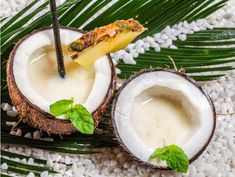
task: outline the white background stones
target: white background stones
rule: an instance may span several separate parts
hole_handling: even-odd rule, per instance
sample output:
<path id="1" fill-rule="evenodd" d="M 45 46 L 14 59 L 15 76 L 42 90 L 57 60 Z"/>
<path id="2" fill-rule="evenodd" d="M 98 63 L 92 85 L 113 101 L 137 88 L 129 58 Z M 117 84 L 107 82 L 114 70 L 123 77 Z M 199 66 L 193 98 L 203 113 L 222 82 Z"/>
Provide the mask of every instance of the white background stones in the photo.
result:
<path id="1" fill-rule="evenodd" d="M 108 149 L 103 149 L 100 155 L 89 155 L 83 156 L 58 154 L 31 148 L 27 148 L 10 146 L 3 146 L 4 149 L 13 152 L 46 159 L 47 161 L 47 166 L 51 167 L 55 170 L 61 172 L 54 177 L 67 177 L 71 176 L 78 177 L 88 176 L 95 177 L 157 177 L 161 176 L 165 177 L 176 176 L 205 177 L 203 176 L 214 177 L 235 177 L 235 88 L 235 71 L 232 71 L 226 76 L 217 81 L 209 82 L 202 84 L 211 97 L 215 105 L 217 114 L 217 124 L 214 137 L 208 147 L 200 157 L 191 164 L 187 174 L 182 174 L 170 172 L 162 172 L 154 170 L 141 166 L 129 158 L 128 155 L 119 148 Z M 235 0 L 230 0 L 226 6 L 208 17 L 207 20 L 200 20 L 190 23 L 182 22 L 172 27 L 166 27 L 162 32 L 138 41 L 134 44 L 130 44 L 126 49 L 112 54 L 113 59 L 117 61 L 123 59 L 126 64 L 135 64 L 135 59 L 140 54 L 152 47 L 155 51 L 159 52 L 162 47 L 177 48 L 176 46 L 172 45 L 172 41 L 177 39 L 182 40 L 186 40 L 188 34 L 203 29 L 211 29 L 216 26 L 235 27 Z M 29 0 L 23 1 L 21 0 L 1 0 L 1 16 L 11 16 L 31 1 Z M 10 105 L 2 104 L 2 109 L 12 116 L 16 116 L 17 112 Z M 23 136 L 30 138 L 41 139 L 40 132 L 36 130 L 33 135 L 29 133 Z M 12 134 L 20 136 L 22 133 L 20 129 L 11 132 Z M 0 166 L 3 171 L 9 167 L 4 163 Z M 40 177 L 49 177 L 48 172 L 43 172 Z M 34 164 L 34 161 L 31 157 L 26 163 Z M 17 122 L 8 122 L 8 125 L 15 125 Z M 34 173 L 30 173 L 27 177 L 34 177 Z"/>

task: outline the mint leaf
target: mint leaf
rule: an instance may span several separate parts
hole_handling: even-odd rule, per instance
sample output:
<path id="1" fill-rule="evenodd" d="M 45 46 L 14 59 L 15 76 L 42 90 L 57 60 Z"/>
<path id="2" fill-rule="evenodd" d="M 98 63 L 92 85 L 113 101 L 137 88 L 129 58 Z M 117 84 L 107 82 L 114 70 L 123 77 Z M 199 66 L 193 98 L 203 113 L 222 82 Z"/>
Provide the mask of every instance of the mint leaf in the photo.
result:
<path id="1" fill-rule="evenodd" d="M 89 112 L 85 107 L 79 104 L 77 104 L 69 111 L 67 115 L 69 120 L 70 120 L 73 125 L 82 133 L 87 134 L 93 134 L 95 128 L 94 123 L 94 121 L 91 114 Z"/>
<path id="2" fill-rule="evenodd" d="M 186 173 L 188 169 L 189 164 L 189 160 L 187 156 L 181 148 L 175 145 L 169 145 L 171 146 L 166 146 L 162 148 L 157 148 L 150 157 L 149 159 L 151 160 L 154 159 L 166 161 L 167 165 L 172 169 L 178 172 L 182 172 Z"/>
<path id="3" fill-rule="evenodd" d="M 50 112 L 55 116 L 65 115 L 67 119 L 69 119 L 74 126 L 82 133 L 87 134 L 93 134 L 95 127 L 93 118 L 89 111 L 83 106 L 79 104 L 73 105 L 73 101 L 72 99 L 70 100 L 62 100 L 58 101 L 53 104 L 50 105 Z"/>
<path id="4" fill-rule="evenodd" d="M 163 157 L 165 153 L 168 149 L 167 147 L 162 147 L 164 148 L 157 148 L 150 157 L 149 159 L 151 160 L 154 159 L 161 160 Z"/>
<path id="5" fill-rule="evenodd" d="M 50 105 L 50 111 L 52 114 L 52 115 L 56 116 L 60 116 L 65 114 L 72 108 L 73 100 L 67 100 L 63 99 L 65 100 L 61 100 L 54 103 Z"/>

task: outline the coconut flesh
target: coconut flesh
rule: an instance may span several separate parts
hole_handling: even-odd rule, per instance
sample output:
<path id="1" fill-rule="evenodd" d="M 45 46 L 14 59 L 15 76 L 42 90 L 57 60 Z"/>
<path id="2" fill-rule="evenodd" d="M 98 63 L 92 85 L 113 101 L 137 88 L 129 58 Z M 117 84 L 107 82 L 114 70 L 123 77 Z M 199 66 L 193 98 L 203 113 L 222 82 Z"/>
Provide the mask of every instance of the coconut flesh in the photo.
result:
<path id="1" fill-rule="evenodd" d="M 15 94 L 23 95 L 25 99 L 28 103 L 42 112 L 50 113 L 49 105 L 61 99 L 69 99 L 73 98 L 74 103 L 83 105 L 92 113 L 96 116 L 97 111 L 102 112 L 104 111 L 99 109 L 105 109 L 106 100 L 110 98 L 112 90 L 114 90 L 114 80 L 115 74 L 113 65 L 110 57 L 104 56 L 95 62 L 92 66 L 86 67 L 82 67 L 71 59 L 67 51 L 63 49 L 64 60 L 66 72 L 65 78 L 60 78 L 57 70 L 56 55 L 55 50 L 52 44 L 54 43 L 52 28 L 49 28 L 37 31 L 28 36 L 16 46 L 11 55 L 8 65 L 8 84 L 12 89 L 12 82 L 20 93 L 12 93 L 11 89 L 9 89 L 13 103 L 17 101 Z M 83 34 L 77 30 L 66 28 L 61 28 L 60 31 L 62 45 L 66 45 L 78 38 Z M 18 106 L 18 111 L 21 117 L 25 117 L 20 114 L 24 108 L 16 105 L 16 109 Z M 53 118 L 65 119 L 63 116 Z"/>
<path id="2" fill-rule="evenodd" d="M 123 85 L 118 94 L 113 105 L 112 114 L 112 118 L 114 129 L 120 143 L 129 154 L 136 159 L 153 167 L 162 168 L 166 168 L 167 167 L 165 162 L 158 162 L 155 160 L 149 161 L 149 157 L 154 151 L 157 148 L 173 144 L 180 146 L 185 152 L 191 161 L 195 159 L 198 156 L 208 143 L 214 130 L 215 125 L 214 108 L 211 101 L 205 94 L 202 89 L 190 80 L 186 79 L 185 76 L 164 70 L 153 70 L 145 71 L 131 78 Z"/>

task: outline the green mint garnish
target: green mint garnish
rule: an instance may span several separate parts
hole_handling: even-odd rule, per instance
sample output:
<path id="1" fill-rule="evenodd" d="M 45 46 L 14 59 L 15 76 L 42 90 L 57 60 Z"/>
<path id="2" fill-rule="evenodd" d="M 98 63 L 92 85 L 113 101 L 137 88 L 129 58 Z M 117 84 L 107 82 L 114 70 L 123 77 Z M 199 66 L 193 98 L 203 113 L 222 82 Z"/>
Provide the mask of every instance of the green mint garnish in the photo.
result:
<path id="1" fill-rule="evenodd" d="M 72 109 L 73 100 L 62 100 L 58 101 L 50 105 L 50 112 L 55 116 L 60 116 L 65 114 L 70 110 Z"/>
<path id="2" fill-rule="evenodd" d="M 175 145 L 168 145 L 170 146 L 165 146 L 162 148 L 157 148 L 150 157 L 149 159 L 151 160 L 155 159 L 165 161 L 168 166 L 172 169 L 178 172 L 182 172 L 186 173 L 188 169 L 189 164 L 189 160 L 187 156 L 181 148 Z"/>
<path id="3" fill-rule="evenodd" d="M 73 100 L 72 99 L 70 100 L 61 100 L 54 103 L 50 105 L 50 111 L 52 115 L 57 116 L 65 115 L 66 118 L 71 121 L 71 122 L 81 133 L 88 134 L 93 134 L 95 128 L 94 123 L 94 121 L 91 114 L 85 107 L 80 104 L 76 104 L 76 105 L 73 104 Z"/>

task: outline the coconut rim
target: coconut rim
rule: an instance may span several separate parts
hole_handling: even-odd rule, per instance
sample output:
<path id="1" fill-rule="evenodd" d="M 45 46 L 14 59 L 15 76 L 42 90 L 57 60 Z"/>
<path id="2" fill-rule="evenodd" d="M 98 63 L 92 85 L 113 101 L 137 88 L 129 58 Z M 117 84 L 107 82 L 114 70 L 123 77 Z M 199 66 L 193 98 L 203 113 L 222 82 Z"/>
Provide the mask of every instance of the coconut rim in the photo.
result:
<path id="1" fill-rule="evenodd" d="M 25 95 L 21 92 L 16 83 L 15 78 L 13 72 L 13 63 L 15 56 L 15 54 L 18 48 L 21 44 L 24 41 L 29 37 L 33 35 L 38 32 L 44 31 L 45 30 L 49 30 L 53 28 L 51 26 L 47 26 L 35 30 L 25 36 L 18 41 L 15 45 L 9 56 L 8 62 L 10 67 L 9 77 L 11 78 L 12 82 L 18 93 L 26 102 L 36 110 L 41 113 L 45 116 L 50 119 L 55 119 L 60 122 L 64 122 L 71 123 L 69 120 L 63 119 L 58 119 L 54 116 L 48 112 L 47 112 L 40 108 L 36 105 L 30 102 Z M 115 67 L 112 61 L 110 54 L 108 54 L 106 55 L 109 62 L 109 64 L 111 71 L 111 78 L 110 83 L 108 87 L 108 90 L 105 95 L 102 101 L 96 109 L 91 113 L 92 115 L 94 114 L 102 108 L 102 106 L 106 104 L 106 101 L 113 90 L 115 90 L 116 86 L 116 72 Z M 60 26 L 59 28 L 61 29 L 70 30 L 81 33 L 85 33 L 85 31 L 72 27 Z M 94 120 L 95 122 L 97 121 L 95 120 Z"/>
<path id="2" fill-rule="evenodd" d="M 189 76 L 183 73 L 170 69 L 169 69 L 149 68 L 151 69 L 144 69 L 136 73 L 131 76 L 126 80 L 125 81 L 118 90 L 112 103 L 111 116 L 111 120 L 114 131 L 115 134 L 120 146 L 127 152 L 130 157 L 139 163 L 153 169 L 166 170 L 173 170 L 170 168 L 151 164 L 151 163 L 144 161 L 140 159 L 133 154 L 130 149 L 129 150 L 123 141 L 117 129 L 116 125 L 115 116 L 115 112 L 118 98 L 122 91 L 125 87 L 128 84 L 134 79 L 145 73 L 156 72 L 162 71 L 164 72 L 168 72 L 179 75 L 181 77 L 182 77 L 191 83 L 200 90 L 200 91 L 206 98 L 211 108 L 213 119 L 213 124 L 211 133 L 207 140 L 207 142 L 202 147 L 189 161 L 190 164 L 198 158 L 206 148 L 209 144 L 213 136 L 215 130 L 216 124 L 216 113 L 214 105 L 210 97 L 206 92 L 203 87 L 199 85 L 196 81 Z"/>

